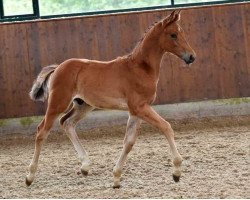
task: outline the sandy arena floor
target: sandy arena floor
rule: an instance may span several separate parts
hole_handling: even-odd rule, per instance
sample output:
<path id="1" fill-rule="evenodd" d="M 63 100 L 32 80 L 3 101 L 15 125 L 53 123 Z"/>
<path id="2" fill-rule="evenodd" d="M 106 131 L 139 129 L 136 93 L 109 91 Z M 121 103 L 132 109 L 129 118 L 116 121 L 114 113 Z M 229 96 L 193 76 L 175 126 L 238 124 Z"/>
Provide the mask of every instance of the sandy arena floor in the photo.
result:
<path id="1" fill-rule="evenodd" d="M 250 198 L 250 174 L 249 170 L 250 158 L 250 116 L 239 119 L 220 119 L 173 122 L 173 127 L 176 132 L 176 143 L 184 159 L 183 166 L 183 175 L 179 183 L 175 183 L 172 178 L 171 158 L 167 141 L 157 130 L 148 125 L 143 124 L 140 135 L 133 149 L 125 166 L 123 175 L 122 188 L 118 189 L 112 189 L 112 169 L 121 151 L 125 126 L 118 126 L 103 128 L 99 128 L 89 131 L 80 131 L 79 136 L 81 141 L 89 153 L 92 164 L 92 168 L 88 177 L 83 177 L 79 172 L 80 165 L 73 146 L 63 132 L 53 132 L 44 147 L 41 156 L 37 176 L 33 184 L 28 188 L 24 182 L 28 167 L 34 151 L 34 137 L 21 135 L 4 136 L 0 140 L 0 198 Z"/>

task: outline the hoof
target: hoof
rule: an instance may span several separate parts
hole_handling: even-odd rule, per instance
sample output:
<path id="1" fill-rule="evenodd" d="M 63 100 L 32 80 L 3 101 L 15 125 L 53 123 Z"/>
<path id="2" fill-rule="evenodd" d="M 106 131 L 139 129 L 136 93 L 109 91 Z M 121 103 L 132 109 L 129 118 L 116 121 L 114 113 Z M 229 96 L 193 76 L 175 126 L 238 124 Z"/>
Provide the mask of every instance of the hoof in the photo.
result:
<path id="1" fill-rule="evenodd" d="M 173 174 L 173 179 L 175 182 L 179 182 L 180 178 L 180 176 L 177 176 Z"/>
<path id="2" fill-rule="evenodd" d="M 118 189 L 122 186 L 119 185 L 113 185 L 113 189 Z"/>
<path id="3" fill-rule="evenodd" d="M 25 184 L 26 182 L 26 186 L 30 186 L 32 183 L 32 181 L 29 181 L 27 177 L 26 176 Z"/>
<path id="4" fill-rule="evenodd" d="M 81 168 L 81 173 L 85 176 L 87 176 L 88 175 L 88 171 L 86 171 L 82 169 Z"/>

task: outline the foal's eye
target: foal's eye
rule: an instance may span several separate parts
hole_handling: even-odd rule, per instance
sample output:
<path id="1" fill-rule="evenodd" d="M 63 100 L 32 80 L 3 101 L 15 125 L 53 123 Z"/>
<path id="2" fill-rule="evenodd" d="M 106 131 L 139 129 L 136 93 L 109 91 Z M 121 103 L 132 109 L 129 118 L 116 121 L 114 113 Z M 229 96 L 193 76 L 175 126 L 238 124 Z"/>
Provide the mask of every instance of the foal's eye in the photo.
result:
<path id="1" fill-rule="evenodd" d="M 177 34 L 171 34 L 171 38 L 176 40 L 177 38 Z"/>

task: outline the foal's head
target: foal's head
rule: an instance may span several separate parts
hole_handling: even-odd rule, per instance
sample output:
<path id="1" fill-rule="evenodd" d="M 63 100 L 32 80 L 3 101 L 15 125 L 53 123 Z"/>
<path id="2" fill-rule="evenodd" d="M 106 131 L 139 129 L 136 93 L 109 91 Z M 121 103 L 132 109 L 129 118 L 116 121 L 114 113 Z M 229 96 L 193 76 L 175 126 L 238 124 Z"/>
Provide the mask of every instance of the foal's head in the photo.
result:
<path id="1" fill-rule="evenodd" d="M 183 30 L 178 23 L 180 19 L 180 11 L 173 11 L 169 16 L 164 19 L 158 24 L 158 28 L 160 28 L 160 36 L 159 38 L 160 46 L 165 52 L 169 52 L 177 56 L 182 59 L 188 64 L 190 64 L 194 62 L 196 56 L 194 51 L 190 46 L 187 41 Z"/>

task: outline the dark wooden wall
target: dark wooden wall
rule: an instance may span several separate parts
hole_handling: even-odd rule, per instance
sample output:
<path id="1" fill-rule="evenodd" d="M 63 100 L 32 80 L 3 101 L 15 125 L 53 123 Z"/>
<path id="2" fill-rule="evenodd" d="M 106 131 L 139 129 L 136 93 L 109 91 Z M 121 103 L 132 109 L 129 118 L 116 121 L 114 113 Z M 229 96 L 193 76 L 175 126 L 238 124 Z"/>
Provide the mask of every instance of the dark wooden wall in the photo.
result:
<path id="1" fill-rule="evenodd" d="M 45 107 L 42 103 L 32 102 L 27 95 L 34 79 L 41 69 L 41 67 L 55 63 L 60 63 L 66 59 L 74 57 L 104 60 L 109 60 L 121 55 L 129 53 L 149 25 L 170 13 L 165 11 L 148 12 L 74 18 L 66 19 L 4 24 L 0 24 L 0 118 L 17 117 L 43 114 Z M 185 9 L 182 13 L 182 19 L 181 23 L 186 33 L 192 47 L 196 50 L 197 58 L 191 69 L 183 68 L 184 62 L 171 55 L 165 55 L 162 65 L 156 104 L 160 104 L 210 99 L 250 96 L 250 4 Z"/>

